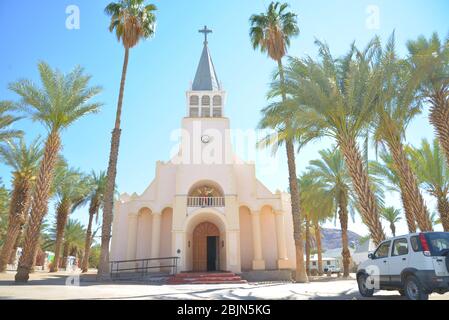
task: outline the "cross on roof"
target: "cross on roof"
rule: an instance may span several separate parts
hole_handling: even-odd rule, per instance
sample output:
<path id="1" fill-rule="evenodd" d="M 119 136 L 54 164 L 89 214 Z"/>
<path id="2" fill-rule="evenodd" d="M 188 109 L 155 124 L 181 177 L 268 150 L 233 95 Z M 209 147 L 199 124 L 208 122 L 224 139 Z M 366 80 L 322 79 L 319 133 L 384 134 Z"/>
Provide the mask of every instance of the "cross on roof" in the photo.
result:
<path id="1" fill-rule="evenodd" d="M 207 26 L 203 26 L 205 27 L 197 32 L 205 34 L 204 35 L 204 45 L 207 45 L 208 41 L 207 42 L 207 37 L 209 33 L 212 33 L 212 30 L 208 29 Z"/>

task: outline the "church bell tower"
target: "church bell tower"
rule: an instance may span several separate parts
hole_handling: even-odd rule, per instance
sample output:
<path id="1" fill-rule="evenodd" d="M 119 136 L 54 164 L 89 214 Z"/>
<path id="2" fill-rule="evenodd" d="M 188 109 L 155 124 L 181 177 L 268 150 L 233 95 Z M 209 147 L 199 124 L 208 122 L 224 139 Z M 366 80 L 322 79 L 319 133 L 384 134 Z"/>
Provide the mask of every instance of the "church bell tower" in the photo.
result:
<path id="1" fill-rule="evenodd" d="M 213 32 L 205 26 L 198 32 L 204 34 L 204 44 L 203 49 L 194 80 L 189 91 L 187 91 L 187 118 L 219 118 L 224 117 L 224 113 L 225 91 L 222 90 L 221 85 L 218 79 L 208 46 L 208 34 Z"/>

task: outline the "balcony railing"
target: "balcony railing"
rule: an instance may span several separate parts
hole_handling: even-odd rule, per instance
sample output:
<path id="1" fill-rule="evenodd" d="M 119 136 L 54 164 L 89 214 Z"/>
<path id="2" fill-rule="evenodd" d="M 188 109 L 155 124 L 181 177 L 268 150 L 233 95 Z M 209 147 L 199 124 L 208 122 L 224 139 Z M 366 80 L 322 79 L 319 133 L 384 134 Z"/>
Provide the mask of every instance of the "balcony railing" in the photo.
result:
<path id="1" fill-rule="evenodd" d="M 224 197 L 188 197 L 187 200 L 187 207 L 223 207 L 225 206 L 225 202 Z"/>

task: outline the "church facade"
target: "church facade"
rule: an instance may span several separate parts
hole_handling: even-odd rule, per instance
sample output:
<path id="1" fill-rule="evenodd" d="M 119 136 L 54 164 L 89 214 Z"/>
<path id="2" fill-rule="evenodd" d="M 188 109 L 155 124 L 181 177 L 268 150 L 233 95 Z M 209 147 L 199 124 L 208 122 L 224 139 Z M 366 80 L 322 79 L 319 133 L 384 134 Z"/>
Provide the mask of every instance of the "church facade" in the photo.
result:
<path id="1" fill-rule="evenodd" d="M 122 194 L 115 204 L 110 257 L 110 261 L 171 257 L 179 257 L 178 271 L 204 272 L 209 271 L 229 271 L 237 273 L 253 270 L 279 270 L 295 268 L 295 253 L 290 201 L 290 194 L 279 192 L 273 193 L 256 178 L 254 162 L 244 162 L 234 154 L 230 136 L 230 120 L 225 117 L 226 93 L 219 82 L 207 43 L 207 35 L 210 31 L 206 28 L 202 31 L 205 36 L 204 46 L 194 80 L 186 95 L 186 116 L 182 119 L 179 152 L 168 162 L 157 162 L 154 179 L 142 194 Z"/>

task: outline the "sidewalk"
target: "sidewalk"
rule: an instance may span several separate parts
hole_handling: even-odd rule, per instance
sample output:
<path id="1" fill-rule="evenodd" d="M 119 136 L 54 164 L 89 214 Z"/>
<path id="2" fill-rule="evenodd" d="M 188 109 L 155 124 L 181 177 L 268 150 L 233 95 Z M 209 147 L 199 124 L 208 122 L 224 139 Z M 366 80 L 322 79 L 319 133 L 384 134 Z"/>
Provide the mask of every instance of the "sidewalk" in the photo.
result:
<path id="1" fill-rule="evenodd" d="M 311 282 L 306 284 L 286 283 L 259 283 L 216 285 L 155 285 L 109 282 L 111 283 L 97 283 L 94 271 L 82 276 L 78 286 L 76 281 L 69 273 L 63 272 L 52 274 L 40 272 L 32 273 L 28 283 L 18 285 L 14 284 L 14 273 L 0 274 L 0 299 L 125 299 L 230 299 L 243 300 L 271 299 L 314 300 L 324 299 L 329 300 L 348 300 L 363 299 L 358 293 L 356 281 L 352 279 L 348 280 L 334 278 L 330 279 L 322 278 L 322 281 Z M 396 291 L 382 291 L 375 293 L 374 299 L 404 300 Z M 431 300 L 449 300 L 449 294 L 442 295 L 432 294 Z M 69 285 L 65 285 L 69 278 Z"/>

